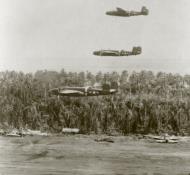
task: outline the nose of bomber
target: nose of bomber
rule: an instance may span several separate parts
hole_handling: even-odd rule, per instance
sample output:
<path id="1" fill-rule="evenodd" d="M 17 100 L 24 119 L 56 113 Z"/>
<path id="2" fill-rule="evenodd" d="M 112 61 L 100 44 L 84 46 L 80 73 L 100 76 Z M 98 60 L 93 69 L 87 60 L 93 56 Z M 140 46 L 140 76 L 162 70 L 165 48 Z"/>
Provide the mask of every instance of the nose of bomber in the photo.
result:
<path id="1" fill-rule="evenodd" d="M 93 54 L 94 55 L 98 55 L 99 52 L 98 51 L 94 51 Z"/>
<path id="2" fill-rule="evenodd" d="M 60 89 L 56 88 L 54 89 L 50 89 L 48 92 L 49 94 L 56 95 L 58 94 L 59 90 Z"/>
<path id="3" fill-rule="evenodd" d="M 107 15 L 111 15 L 112 13 L 109 11 L 106 12 Z"/>

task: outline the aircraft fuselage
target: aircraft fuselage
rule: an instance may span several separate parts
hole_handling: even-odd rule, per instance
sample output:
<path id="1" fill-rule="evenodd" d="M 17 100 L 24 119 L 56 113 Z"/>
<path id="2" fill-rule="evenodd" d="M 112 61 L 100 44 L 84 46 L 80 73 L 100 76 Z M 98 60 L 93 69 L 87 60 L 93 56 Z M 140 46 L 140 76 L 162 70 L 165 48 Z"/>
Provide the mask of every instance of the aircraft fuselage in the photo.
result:
<path id="1" fill-rule="evenodd" d="M 149 13 L 149 11 L 144 5 L 141 10 L 142 11 L 137 12 L 139 11 L 127 11 L 121 8 L 117 7 L 116 10 L 112 11 L 109 11 L 105 13 L 108 15 L 115 16 L 126 17 L 135 16 L 144 15 L 148 15 Z"/>
<path id="2" fill-rule="evenodd" d="M 111 95 L 116 93 L 117 91 L 117 89 L 106 89 L 108 90 L 93 88 L 95 87 L 65 87 L 61 88 L 57 88 L 50 90 L 50 93 L 54 95 L 66 96 L 75 97 L 79 97 L 92 96 L 107 95 Z"/>
<path id="3" fill-rule="evenodd" d="M 141 54 L 142 50 L 141 47 L 134 47 L 132 51 L 128 51 L 122 50 L 121 51 L 115 50 L 103 50 L 95 51 L 94 50 L 93 55 L 100 56 L 124 56 L 137 55 Z"/>
<path id="4" fill-rule="evenodd" d="M 108 15 L 115 16 L 126 17 L 135 16 L 144 15 L 148 15 L 142 12 L 136 12 L 132 11 L 128 12 L 129 11 L 123 12 L 113 11 L 109 11 L 105 13 Z"/>

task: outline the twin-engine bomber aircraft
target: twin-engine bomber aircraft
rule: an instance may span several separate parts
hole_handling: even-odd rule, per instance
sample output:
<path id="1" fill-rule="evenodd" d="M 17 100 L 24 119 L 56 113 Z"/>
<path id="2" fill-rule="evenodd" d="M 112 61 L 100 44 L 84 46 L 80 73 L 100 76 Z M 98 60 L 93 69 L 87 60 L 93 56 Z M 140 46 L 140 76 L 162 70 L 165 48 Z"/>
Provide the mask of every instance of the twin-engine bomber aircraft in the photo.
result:
<path id="1" fill-rule="evenodd" d="M 140 12 L 132 11 L 127 11 L 121 8 L 115 8 L 118 10 L 114 11 L 109 11 L 105 13 L 108 15 L 115 16 L 126 17 L 135 16 L 144 15 L 148 15 L 149 14 L 149 10 L 145 7 L 142 7 L 141 11 Z"/>
<path id="2" fill-rule="evenodd" d="M 106 50 L 94 51 L 93 54 L 99 56 L 127 56 L 134 55 L 138 55 L 142 53 L 142 48 L 140 47 L 133 47 L 132 51 L 128 51 L 120 50 L 122 51 L 114 50 Z"/>
<path id="3" fill-rule="evenodd" d="M 50 95 L 65 96 L 75 97 L 92 96 L 106 95 L 110 95 L 114 94 L 118 92 L 118 84 L 117 82 L 113 82 L 110 84 L 104 84 L 101 86 L 95 86 L 77 87 L 68 87 L 56 88 L 49 90 Z"/>

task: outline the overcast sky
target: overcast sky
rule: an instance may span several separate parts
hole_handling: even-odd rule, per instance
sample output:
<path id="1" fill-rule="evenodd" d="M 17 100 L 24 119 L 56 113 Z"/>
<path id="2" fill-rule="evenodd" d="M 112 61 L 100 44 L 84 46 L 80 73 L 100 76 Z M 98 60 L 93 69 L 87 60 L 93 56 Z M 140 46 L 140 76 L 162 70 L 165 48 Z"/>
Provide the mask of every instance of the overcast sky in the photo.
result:
<path id="1" fill-rule="evenodd" d="M 108 0 L 0 0 L 0 70 L 20 70 L 26 72 L 33 72 L 40 69 L 54 70 L 58 71 L 63 68 L 68 71 L 84 71 L 88 70 L 93 72 L 102 71 L 142 70 L 165 71 L 169 72 L 190 73 L 190 0 Z M 142 46 L 142 54 L 138 56 L 124 57 L 100 57 L 92 55 L 92 51 L 103 49 L 131 50 L 133 46 Z M 148 16 L 142 16 L 126 18 L 108 16 L 104 13 L 109 10 L 113 10 L 117 7 L 121 7 L 127 10 L 135 10 L 140 11 L 142 6 L 146 6 L 150 12 Z"/>

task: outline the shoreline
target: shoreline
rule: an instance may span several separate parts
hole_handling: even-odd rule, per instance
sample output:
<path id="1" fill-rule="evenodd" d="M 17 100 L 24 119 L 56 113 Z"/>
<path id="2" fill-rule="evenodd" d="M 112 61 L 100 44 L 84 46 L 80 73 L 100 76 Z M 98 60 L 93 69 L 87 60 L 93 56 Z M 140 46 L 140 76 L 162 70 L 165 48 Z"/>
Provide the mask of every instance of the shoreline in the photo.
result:
<path id="1" fill-rule="evenodd" d="M 94 133 L 96 132 L 85 133 L 81 132 L 78 128 L 63 128 L 63 130 L 59 132 L 43 131 L 40 130 L 26 129 L 21 128 L 21 129 L 14 128 L 10 129 L 9 128 L 5 129 L 0 128 L 0 135 L 5 135 L 11 133 L 13 133 L 23 135 L 99 135 L 116 136 L 135 136 L 140 137 L 145 136 L 145 137 L 149 135 L 154 136 L 169 136 L 182 137 L 186 137 L 190 136 L 188 133 L 178 133 L 174 134 L 171 132 L 162 132 L 158 134 L 150 132 L 148 133 L 135 133 L 123 134 L 119 132 L 111 132 L 103 133 L 105 132 Z M 66 130 L 68 131 L 65 131 Z"/>
<path id="2" fill-rule="evenodd" d="M 19 138 L 28 137 L 41 137 L 39 138 L 46 137 L 51 137 L 49 138 L 56 137 L 65 137 L 84 138 L 92 138 L 94 141 L 99 142 L 108 142 L 112 143 L 117 142 L 122 138 L 126 139 L 130 141 L 138 141 L 142 140 L 150 142 L 161 143 L 170 143 L 189 142 L 190 140 L 190 136 L 186 136 L 178 135 L 177 136 L 173 135 L 169 135 L 166 133 L 158 135 L 152 134 L 131 134 L 125 135 L 117 133 L 117 135 L 108 134 L 102 133 L 97 134 L 93 133 L 89 134 L 73 133 L 62 133 L 64 132 L 56 133 L 52 133 L 42 132 L 38 130 L 28 130 L 28 132 L 22 133 L 17 132 L 15 132 L 19 130 L 12 129 L 12 131 L 8 133 L 4 132 L 2 134 L 2 131 L 4 130 L 0 129 L 0 136 L 5 137 L 15 137 Z"/>

